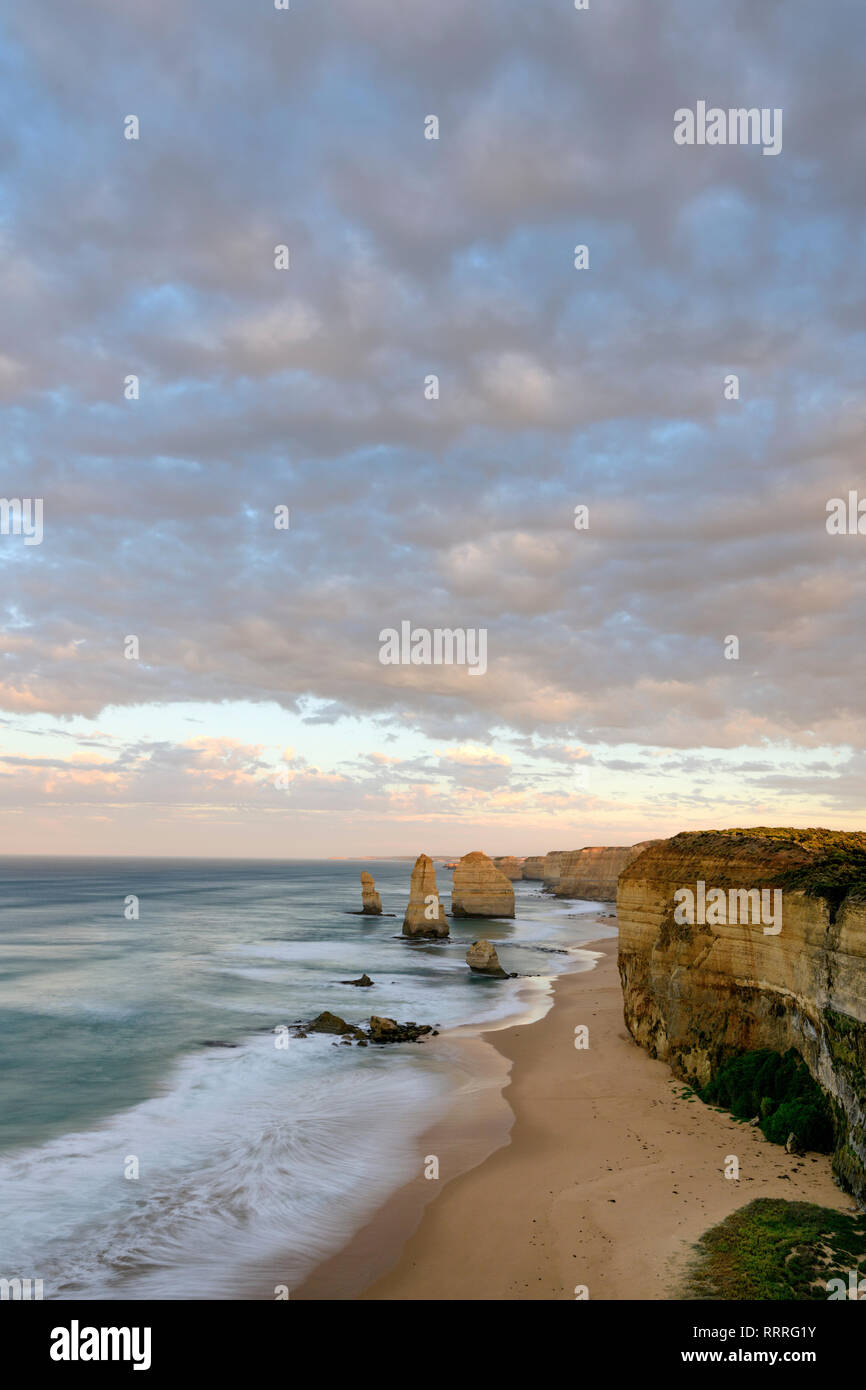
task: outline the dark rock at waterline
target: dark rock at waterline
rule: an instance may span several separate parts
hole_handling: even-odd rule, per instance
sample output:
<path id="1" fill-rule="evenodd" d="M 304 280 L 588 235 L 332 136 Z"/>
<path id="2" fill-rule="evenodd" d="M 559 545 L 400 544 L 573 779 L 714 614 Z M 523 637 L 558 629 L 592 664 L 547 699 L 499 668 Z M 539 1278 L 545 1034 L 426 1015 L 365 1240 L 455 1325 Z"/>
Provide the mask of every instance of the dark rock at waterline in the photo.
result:
<path id="1" fill-rule="evenodd" d="M 431 1025 L 418 1026 L 415 1022 L 400 1024 L 392 1019 L 375 1016 L 370 1016 L 369 1040 L 376 1043 L 385 1043 L 409 1041 L 418 1041 L 422 1037 L 433 1032 Z"/>
<path id="2" fill-rule="evenodd" d="M 306 1026 L 307 1032 L 343 1035 L 349 1034 L 357 1036 L 362 1031 L 355 1025 L 351 1025 L 338 1016 L 328 1011 L 324 1011 Z"/>
<path id="3" fill-rule="evenodd" d="M 238 1048 L 238 1044 L 221 1040 L 204 1040 L 201 1044 L 202 1046 L 228 1048 Z"/>
<path id="4" fill-rule="evenodd" d="M 365 972 L 360 978 L 353 980 L 344 980 L 339 983 L 361 987 L 371 987 L 374 983 Z"/>
<path id="5" fill-rule="evenodd" d="M 294 1037 L 299 1038 L 307 1037 L 311 1033 L 320 1033 L 336 1035 L 340 1041 L 349 1044 L 355 1040 L 359 1046 L 367 1046 L 368 1042 L 379 1043 L 402 1042 L 418 1042 L 431 1033 L 438 1035 L 431 1025 L 419 1025 L 414 1022 L 400 1023 L 393 1019 L 371 1016 L 369 1029 L 365 1030 L 357 1025 L 351 1024 L 329 1011 L 325 1011 L 310 1023 L 295 1025 Z"/>

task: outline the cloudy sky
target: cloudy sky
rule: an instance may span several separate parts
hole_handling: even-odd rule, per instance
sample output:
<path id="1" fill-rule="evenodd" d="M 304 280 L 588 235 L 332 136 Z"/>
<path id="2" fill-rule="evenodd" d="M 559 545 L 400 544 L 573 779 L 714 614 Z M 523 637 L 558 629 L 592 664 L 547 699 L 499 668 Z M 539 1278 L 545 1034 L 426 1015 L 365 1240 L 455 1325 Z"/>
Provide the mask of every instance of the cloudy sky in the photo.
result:
<path id="1" fill-rule="evenodd" d="M 864 825 L 866 536 L 827 534 L 826 501 L 865 486 L 866 264 L 862 0 L 594 1 L 582 12 L 567 0 L 299 0 L 284 12 L 264 0 L 48 0 L 0 7 L 0 383 L 4 497 L 44 499 L 43 543 L 1 535 L 0 819 L 3 853 L 319 855 L 540 852 L 734 824 Z M 674 144 L 674 111 L 697 105 L 782 109 L 783 150 Z M 487 629 L 488 668 L 381 665 L 379 632 L 401 624 Z M 589 268 L 574 269 L 575 245 L 589 247 Z M 290 269 L 275 269 L 275 246 L 289 247 Z M 424 139 L 428 115 L 439 118 L 439 140 Z M 289 529 L 274 528 L 278 506 L 290 507 Z M 127 376 L 139 377 L 139 399 L 125 399 Z M 138 117 L 139 139 L 123 137 L 127 116 Z"/>

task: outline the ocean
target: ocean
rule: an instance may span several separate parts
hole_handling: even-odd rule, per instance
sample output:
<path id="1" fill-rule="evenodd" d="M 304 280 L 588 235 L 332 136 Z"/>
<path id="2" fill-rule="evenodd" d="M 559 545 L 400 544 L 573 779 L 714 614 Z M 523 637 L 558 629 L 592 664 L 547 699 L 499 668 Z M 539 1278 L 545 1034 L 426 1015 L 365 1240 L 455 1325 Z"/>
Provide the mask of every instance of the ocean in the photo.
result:
<path id="1" fill-rule="evenodd" d="M 0 1277 L 42 1279 L 45 1299 L 202 1299 L 274 1296 L 274 1267 L 289 1291 L 344 1245 L 391 1193 L 420 1171 L 420 1135 L 447 1113 L 457 1091 L 489 1084 L 470 1075 L 456 1035 L 543 1015 L 551 1001 L 550 981 L 561 971 L 591 968 L 594 958 L 580 944 L 599 937 L 600 904 L 551 899 L 537 883 L 517 883 L 515 921 L 452 921 L 450 942 L 407 942 L 400 935 L 412 864 L 408 861 L 236 861 L 128 859 L 0 858 Z M 326 1010 L 363 1024 L 371 1012 L 442 1029 L 424 1044 L 348 1047 L 323 1034 L 287 1040 L 283 1028 Z M 482 934 L 493 941 L 511 981 L 474 977 L 464 962 L 467 945 Z M 386 917 L 359 916 L 361 869 L 373 872 Z M 447 910 L 451 874 L 439 866 L 436 877 Z M 342 983 L 364 972 L 375 982 L 368 990 Z"/>

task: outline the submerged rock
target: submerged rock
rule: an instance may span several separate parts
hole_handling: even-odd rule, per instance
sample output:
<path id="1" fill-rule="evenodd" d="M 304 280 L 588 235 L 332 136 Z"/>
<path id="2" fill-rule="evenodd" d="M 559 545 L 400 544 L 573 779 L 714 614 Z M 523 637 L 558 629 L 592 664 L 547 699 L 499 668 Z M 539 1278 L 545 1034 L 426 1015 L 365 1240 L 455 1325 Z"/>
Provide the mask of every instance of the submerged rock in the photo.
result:
<path id="1" fill-rule="evenodd" d="M 406 909 L 402 931 L 404 936 L 441 938 L 449 935 L 449 925 L 437 891 L 434 863 L 429 856 L 422 854 L 417 859 L 411 875 L 409 904 Z"/>
<path id="2" fill-rule="evenodd" d="M 362 913 L 370 915 L 381 915 L 382 909 L 380 895 L 375 889 L 375 882 L 373 876 L 367 871 L 362 871 L 361 875 L 362 897 Z"/>
<path id="3" fill-rule="evenodd" d="M 508 974 L 501 967 L 496 950 L 488 940 L 482 939 L 473 943 L 466 952 L 466 961 L 472 971 L 498 978 L 508 978 Z"/>
<path id="4" fill-rule="evenodd" d="M 453 877 L 451 908 L 452 916 L 459 918 L 470 917 L 514 917 L 514 891 L 510 880 L 498 871 L 491 860 L 484 853 L 476 851 L 465 855 L 460 861 Z"/>
<path id="5" fill-rule="evenodd" d="M 340 983 L 361 987 L 370 987 L 374 983 L 366 973 L 363 973 L 361 977 L 357 979 L 340 981 Z"/>

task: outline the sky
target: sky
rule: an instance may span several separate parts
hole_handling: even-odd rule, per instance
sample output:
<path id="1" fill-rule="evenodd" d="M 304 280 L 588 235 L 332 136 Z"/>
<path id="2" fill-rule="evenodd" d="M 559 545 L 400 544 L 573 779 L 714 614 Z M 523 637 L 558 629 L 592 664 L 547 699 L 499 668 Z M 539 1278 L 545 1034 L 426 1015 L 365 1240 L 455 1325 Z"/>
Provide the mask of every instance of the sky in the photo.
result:
<path id="1" fill-rule="evenodd" d="M 827 501 L 865 488 L 864 449 L 866 326 L 862 56 L 866 19 L 861 0 L 732 0 L 722 7 L 685 0 L 594 0 L 579 12 L 569 0 L 297 0 L 278 12 L 270 0 L 62 0 L 23 5 L 0 2 L 0 430 L 5 498 L 43 499 L 42 543 L 0 534 L 0 848 L 10 853 L 290 856 L 541 853 L 727 825 L 864 826 L 866 535 L 827 533 Z M 675 111 L 701 103 L 782 111 L 782 148 L 676 144 Z M 487 667 L 382 664 L 381 632 L 401 625 L 486 631 Z"/>

